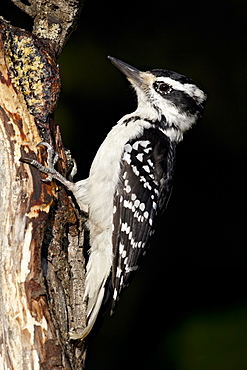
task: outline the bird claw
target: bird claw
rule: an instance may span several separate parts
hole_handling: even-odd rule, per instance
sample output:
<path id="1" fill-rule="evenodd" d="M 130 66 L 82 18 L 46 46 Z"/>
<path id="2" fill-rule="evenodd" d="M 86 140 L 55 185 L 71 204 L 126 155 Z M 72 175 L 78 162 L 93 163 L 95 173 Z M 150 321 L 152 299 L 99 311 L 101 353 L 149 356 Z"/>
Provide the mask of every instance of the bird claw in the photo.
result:
<path id="1" fill-rule="evenodd" d="M 51 145 L 45 142 L 41 142 L 36 146 L 45 146 L 47 149 L 47 167 L 38 162 L 37 160 L 31 159 L 27 157 L 21 157 L 20 160 L 25 163 L 27 163 L 35 167 L 41 172 L 42 172 L 48 175 L 47 176 L 44 180 L 43 178 L 42 181 L 47 182 L 49 182 L 53 180 L 53 178 L 58 179 L 56 178 L 62 176 L 56 171 L 54 167 L 58 160 L 58 154 L 56 153 Z"/>
<path id="2" fill-rule="evenodd" d="M 47 164 L 49 169 L 54 170 L 54 168 L 58 160 L 58 153 L 54 151 L 53 147 L 48 143 L 46 142 L 41 142 L 36 146 L 45 146 L 47 149 Z"/>
<path id="3" fill-rule="evenodd" d="M 57 171 L 56 171 L 54 167 L 56 164 L 58 160 L 58 155 L 50 144 L 46 142 L 42 142 L 37 145 L 38 146 L 45 146 L 47 149 L 47 166 L 44 166 L 36 160 L 25 157 L 20 158 L 21 162 L 27 163 L 35 167 L 41 172 L 46 174 L 47 175 L 46 179 L 41 180 L 45 182 L 51 181 L 54 179 L 59 181 L 71 191 L 73 192 L 74 187 L 74 183 L 68 180 L 64 177 Z"/>
<path id="4" fill-rule="evenodd" d="M 87 334 L 85 336 L 85 330 L 78 332 L 73 331 L 69 331 L 69 340 L 72 341 L 83 341 L 85 338 Z"/>

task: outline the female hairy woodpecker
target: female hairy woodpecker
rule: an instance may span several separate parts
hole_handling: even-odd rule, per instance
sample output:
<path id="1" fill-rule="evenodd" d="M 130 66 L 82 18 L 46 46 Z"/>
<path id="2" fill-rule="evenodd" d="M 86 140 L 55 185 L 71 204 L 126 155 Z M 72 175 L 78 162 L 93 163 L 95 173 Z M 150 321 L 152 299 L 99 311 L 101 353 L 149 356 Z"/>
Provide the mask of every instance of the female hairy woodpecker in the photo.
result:
<path id="1" fill-rule="evenodd" d="M 139 267 L 140 261 L 147 251 L 150 237 L 154 232 L 157 217 L 166 206 L 170 195 L 175 162 L 176 146 L 183 139 L 183 135 L 197 120 L 202 114 L 206 99 L 206 95 L 197 84 L 187 77 L 168 70 L 158 69 L 142 72 L 131 66 L 113 57 L 109 57 L 110 61 L 125 75 L 136 91 L 138 102 L 136 111 L 123 117 L 111 130 L 101 145 L 93 161 L 88 178 L 74 183 L 66 179 L 53 168 L 57 159 L 51 146 L 46 143 L 40 143 L 48 148 L 48 168 L 35 161 L 24 157 L 22 160 L 37 167 L 41 171 L 48 174 L 46 181 L 57 179 L 73 193 L 80 209 L 88 213 L 88 225 L 90 232 L 90 254 L 86 269 L 86 283 L 84 299 L 87 300 L 87 326 L 81 335 L 71 334 L 71 339 L 83 339 L 89 334 L 95 322 L 100 309 L 107 296 L 111 301 L 111 309 L 113 310 L 122 290 L 128 283 L 133 272 Z"/>

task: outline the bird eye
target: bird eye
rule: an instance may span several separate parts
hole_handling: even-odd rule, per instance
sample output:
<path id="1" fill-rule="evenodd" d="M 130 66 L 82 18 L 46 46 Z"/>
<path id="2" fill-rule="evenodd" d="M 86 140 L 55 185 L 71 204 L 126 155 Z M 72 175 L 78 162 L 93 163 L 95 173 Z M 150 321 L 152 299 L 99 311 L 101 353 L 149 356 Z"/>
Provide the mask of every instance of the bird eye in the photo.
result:
<path id="1" fill-rule="evenodd" d="M 158 81 L 154 83 L 154 87 L 156 90 L 157 91 L 161 93 L 162 94 L 167 94 L 171 92 L 172 90 L 171 84 L 170 86 L 169 84 L 162 82 L 158 82 Z"/>

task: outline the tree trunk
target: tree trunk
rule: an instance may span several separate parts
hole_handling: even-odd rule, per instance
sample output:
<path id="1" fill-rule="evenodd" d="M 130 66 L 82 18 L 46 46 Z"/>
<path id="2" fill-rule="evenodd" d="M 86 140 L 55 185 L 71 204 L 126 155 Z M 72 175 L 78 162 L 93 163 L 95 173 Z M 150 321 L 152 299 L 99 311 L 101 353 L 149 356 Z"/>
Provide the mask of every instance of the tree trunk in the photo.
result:
<path id="1" fill-rule="evenodd" d="M 84 287 L 83 218 L 63 187 L 56 183 L 42 181 L 43 176 L 39 171 L 20 161 L 20 157 L 27 156 L 44 163 L 46 152 L 42 146 L 36 145 L 43 141 L 49 142 L 59 154 L 58 170 L 65 175 L 70 170 L 69 157 L 65 155 L 58 126 L 53 121 L 52 113 L 57 102 L 60 86 L 60 81 L 55 59 L 68 37 L 67 22 L 63 19 L 58 20 L 62 5 L 69 6 L 66 1 L 57 0 L 56 17 L 46 10 L 48 5 L 54 5 L 56 1 L 44 1 L 39 0 L 31 2 L 28 10 L 34 18 L 34 33 L 38 36 L 11 26 L 5 19 L 0 19 L 0 187 L 0 319 L 0 369 L 82 369 L 85 358 L 85 352 L 81 343 L 70 342 L 68 334 L 70 330 L 82 330 L 85 326 L 85 306 L 82 301 Z M 75 26 L 81 6 L 81 1 L 73 1 L 73 6 L 77 5 L 77 11 L 70 12 L 70 30 Z M 59 24 L 60 36 L 50 38 L 51 28 L 55 29 Z M 27 11 L 27 6 L 19 2 L 18 6 Z M 56 26 L 52 23 L 52 19 L 56 19 Z M 44 20 L 48 21 L 44 27 Z"/>

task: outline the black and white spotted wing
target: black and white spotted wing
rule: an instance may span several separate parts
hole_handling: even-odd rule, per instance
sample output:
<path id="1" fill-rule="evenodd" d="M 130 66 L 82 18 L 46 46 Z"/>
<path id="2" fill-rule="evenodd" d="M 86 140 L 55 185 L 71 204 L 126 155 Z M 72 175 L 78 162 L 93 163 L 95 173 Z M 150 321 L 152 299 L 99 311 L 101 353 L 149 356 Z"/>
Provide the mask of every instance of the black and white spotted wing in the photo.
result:
<path id="1" fill-rule="evenodd" d="M 145 130 L 140 137 L 126 143 L 122 157 L 120 180 L 114 199 L 113 236 L 113 243 L 114 263 L 112 271 L 112 282 L 113 294 L 112 311 L 123 287 L 127 285 L 132 274 L 139 266 L 141 258 L 145 255 L 148 245 L 148 240 L 153 233 L 155 228 L 157 216 L 168 201 L 171 189 L 171 183 L 175 158 L 175 144 L 157 128 Z"/>

